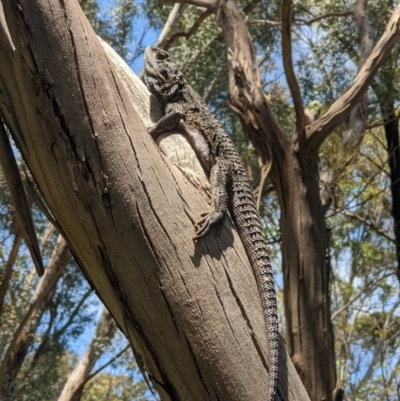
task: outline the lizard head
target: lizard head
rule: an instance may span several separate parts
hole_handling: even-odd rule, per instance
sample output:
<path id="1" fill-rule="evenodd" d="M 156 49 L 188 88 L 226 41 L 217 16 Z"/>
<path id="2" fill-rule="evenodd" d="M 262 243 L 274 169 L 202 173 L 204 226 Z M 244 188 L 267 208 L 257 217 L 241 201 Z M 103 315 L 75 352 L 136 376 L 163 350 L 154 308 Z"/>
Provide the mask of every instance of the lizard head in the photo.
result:
<path id="1" fill-rule="evenodd" d="M 145 70 L 144 79 L 151 92 L 155 95 L 162 96 L 164 91 L 169 92 L 171 87 L 184 82 L 183 74 L 181 73 L 176 64 L 167 51 L 152 46 L 146 48 L 144 56 L 145 66 Z"/>

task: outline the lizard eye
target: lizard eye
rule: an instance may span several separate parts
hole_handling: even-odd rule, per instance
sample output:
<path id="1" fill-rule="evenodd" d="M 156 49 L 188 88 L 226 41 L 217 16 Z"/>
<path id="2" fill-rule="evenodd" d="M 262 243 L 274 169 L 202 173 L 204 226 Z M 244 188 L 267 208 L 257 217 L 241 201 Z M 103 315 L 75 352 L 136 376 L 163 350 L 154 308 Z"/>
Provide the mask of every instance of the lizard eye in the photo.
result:
<path id="1" fill-rule="evenodd" d="M 157 60 L 162 61 L 168 58 L 169 57 L 168 53 L 159 51 L 159 52 L 156 53 L 156 56 Z"/>

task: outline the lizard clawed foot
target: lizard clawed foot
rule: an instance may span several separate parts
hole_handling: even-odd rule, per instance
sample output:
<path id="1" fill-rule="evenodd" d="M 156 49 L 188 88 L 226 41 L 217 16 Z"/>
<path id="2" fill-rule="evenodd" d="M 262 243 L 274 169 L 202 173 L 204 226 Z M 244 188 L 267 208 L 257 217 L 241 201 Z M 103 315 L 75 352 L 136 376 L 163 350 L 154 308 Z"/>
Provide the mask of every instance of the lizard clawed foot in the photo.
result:
<path id="1" fill-rule="evenodd" d="M 225 217 L 225 213 L 216 211 L 211 212 L 206 212 L 201 214 L 199 220 L 194 224 L 195 230 L 195 236 L 192 237 L 192 240 L 196 240 L 205 236 L 210 229 L 213 225 L 217 224 L 219 229 Z"/>
<path id="2" fill-rule="evenodd" d="M 206 218 L 211 212 L 206 212 L 202 213 L 197 217 L 198 221 L 194 223 L 194 226 L 197 230 L 197 227 L 201 226 L 204 222 Z"/>

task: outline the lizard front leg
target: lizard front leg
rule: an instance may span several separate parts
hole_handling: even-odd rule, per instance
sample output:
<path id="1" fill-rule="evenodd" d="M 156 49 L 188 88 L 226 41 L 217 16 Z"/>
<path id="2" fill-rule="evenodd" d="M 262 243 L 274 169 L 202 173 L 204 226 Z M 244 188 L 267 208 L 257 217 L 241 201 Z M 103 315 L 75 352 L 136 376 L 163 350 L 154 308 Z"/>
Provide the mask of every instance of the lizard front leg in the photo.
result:
<path id="1" fill-rule="evenodd" d="M 229 195 L 228 191 L 231 186 L 231 171 L 232 169 L 231 162 L 223 158 L 217 157 L 214 164 L 211 169 L 210 174 L 211 194 L 213 210 L 209 212 L 203 213 L 200 215 L 200 219 L 195 224 L 195 236 L 191 239 L 196 240 L 206 235 L 207 233 L 213 225 L 217 225 L 218 229 L 224 221 L 228 207 L 229 199 Z"/>
<path id="2" fill-rule="evenodd" d="M 154 140 L 160 135 L 165 132 L 172 130 L 179 127 L 180 121 L 184 119 L 184 113 L 181 105 L 177 103 L 168 103 L 165 108 L 165 114 L 157 123 L 152 126 L 148 128 L 148 131 Z"/>

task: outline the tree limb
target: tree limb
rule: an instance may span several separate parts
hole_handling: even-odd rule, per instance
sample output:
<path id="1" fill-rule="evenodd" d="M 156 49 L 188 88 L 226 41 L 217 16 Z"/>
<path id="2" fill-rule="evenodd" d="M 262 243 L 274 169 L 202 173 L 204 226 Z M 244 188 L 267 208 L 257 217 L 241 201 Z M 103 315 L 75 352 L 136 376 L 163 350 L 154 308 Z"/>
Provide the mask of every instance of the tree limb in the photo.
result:
<path id="1" fill-rule="evenodd" d="M 228 51 L 229 85 L 232 105 L 240 111 L 241 121 L 245 121 L 244 130 L 248 132 L 252 142 L 257 150 L 260 166 L 267 165 L 273 159 L 271 171 L 280 174 L 279 164 L 284 157 L 284 149 L 291 144 L 281 128 L 273 113 L 261 86 L 258 67 L 255 62 L 254 51 L 251 39 L 243 13 L 235 1 L 228 0 L 222 3 L 217 15 Z"/>
<path id="2" fill-rule="evenodd" d="M 115 355 L 93 372 L 88 375 L 85 380 L 84 383 L 85 384 L 108 366 L 118 359 L 121 356 L 129 349 L 130 349 L 130 345 L 128 344 L 119 352 Z"/>
<path id="3" fill-rule="evenodd" d="M 262 24 L 270 26 L 280 26 L 282 23 L 282 21 L 276 21 L 264 20 L 256 19 L 254 20 L 249 20 L 248 19 L 247 24 Z"/>
<path id="4" fill-rule="evenodd" d="M 245 15 L 249 14 L 260 2 L 260 0 L 252 0 L 245 6 L 244 6 L 243 10 L 242 10 Z"/>
<path id="5" fill-rule="evenodd" d="M 357 0 L 354 10 L 354 19 L 361 38 L 360 51 L 360 55 L 357 69 L 358 73 L 371 53 L 374 46 L 374 42 L 373 37 L 374 33 L 367 16 L 367 8 L 368 0 Z M 352 111 L 350 115 L 349 127 L 343 139 L 343 144 L 359 145 L 361 143 L 364 133 L 367 128 L 367 117 L 368 113 L 366 101 L 367 99 L 367 92 L 362 97 L 357 106 Z"/>
<path id="6" fill-rule="evenodd" d="M 371 221 L 364 218 L 356 213 L 353 213 L 348 211 L 344 209 L 339 209 L 334 211 L 341 213 L 345 216 L 349 217 L 362 223 L 369 227 L 379 235 L 381 236 L 390 242 L 395 243 L 395 238 L 389 235 L 384 231 L 379 228 Z"/>
<path id="7" fill-rule="evenodd" d="M 340 17 L 353 15 L 351 14 L 354 12 L 350 11 L 347 11 L 343 12 L 333 12 L 327 13 L 311 19 L 310 20 L 298 19 L 296 17 L 295 22 L 297 23 L 299 22 L 304 24 L 307 25 L 311 25 L 316 22 L 318 22 L 324 19 L 334 17 Z"/>
<path id="8" fill-rule="evenodd" d="M 298 24 L 311 25 L 316 22 L 320 21 L 327 18 L 348 16 L 352 15 L 353 11 L 348 11 L 344 12 L 333 12 L 327 13 L 311 19 L 307 20 L 299 18 L 293 18 L 294 23 Z M 249 24 L 264 24 L 270 26 L 278 26 L 282 24 L 282 21 L 272 21 L 268 20 L 254 19 L 255 20 L 250 20 L 246 22 Z"/>
<path id="9" fill-rule="evenodd" d="M 1 34 L 0 36 L 3 36 L 6 40 L 8 44 L 9 48 L 12 52 L 15 51 L 15 47 L 10 34 L 7 24 L 4 12 L 2 1 L 0 0 L 0 28 Z"/>
<path id="10" fill-rule="evenodd" d="M 360 289 L 358 293 L 357 293 L 344 305 L 343 305 L 337 310 L 333 313 L 331 319 L 334 320 L 340 314 L 356 301 L 364 294 L 368 291 L 377 286 L 379 281 L 380 281 L 391 276 L 393 274 L 391 273 L 390 273 L 378 278 L 378 280 L 374 278 L 365 284 L 362 289 Z"/>
<path id="11" fill-rule="evenodd" d="M 209 9 L 208 9 L 202 13 L 197 19 L 192 26 L 192 27 L 184 31 L 174 33 L 171 37 L 167 39 L 162 47 L 163 49 L 168 50 L 172 43 L 176 41 L 178 39 L 182 37 L 188 38 L 192 36 L 198 29 L 204 20 L 208 18 L 209 16 L 213 14 L 213 10 Z"/>
<path id="12" fill-rule="evenodd" d="M 170 13 L 161 33 L 160 33 L 159 37 L 156 42 L 155 46 L 164 48 L 163 47 L 166 40 L 167 36 L 169 33 L 179 14 L 180 10 L 182 6 L 182 3 L 175 3 Z"/>
<path id="13" fill-rule="evenodd" d="M 292 2 L 292 0 L 283 0 L 282 3 L 282 56 L 285 74 L 292 97 L 296 116 L 296 129 L 297 133 L 301 133 L 301 132 L 307 123 L 306 117 L 304 112 L 304 108 L 299 86 L 296 76 L 294 72 L 292 57 L 291 32 Z"/>
<path id="14" fill-rule="evenodd" d="M 75 304 L 73 310 L 71 307 L 70 311 L 67 321 L 59 328 L 53 334 L 54 338 L 60 338 L 74 322 L 76 317 L 78 316 L 80 312 L 82 307 L 86 301 L 93 293 L 92 289 L 88 288 L 77 303 Z"/>
<path id="15" fill-rule="evenodd" d="M 327 137 L 336 127 L 343 123 L 349 115 L 351 111 L 363 96 L 393 47 L 400 40 L 400 5 L 398 5 L 395 10 L 382 36 L 356 77 L 349 89 L 332 104 L 328 111 L 313 123 L 306 127 L 306 135 L 304 141 L 300 141 L 299 145 L 302 150 L 304 159 L 308 157 L 316 152 Z"/>
<path id="16" fill-rule="evenodd" d="M 373 49 L 374 45 L 373 36 L 374 36 L 374 32 L 368 18 L 367 13 L 368 0 L 358 0 L 353 10 L 355 22 L 361 38 L 360 53 L 360 57 L 358 65 L 358 70 L 360 70 L 371 53 Z"/>
<path id="17" fill-rule="evenodd" d="M 217 9 L 219 5 L 219 1 L 215 0 L 216 1 L 210 0 L 172 0 L 176 3 L 187 4 L 191 4 L 200 7 L 205 7 L 205 8 L 213 10 L 215 12 Z"/>

